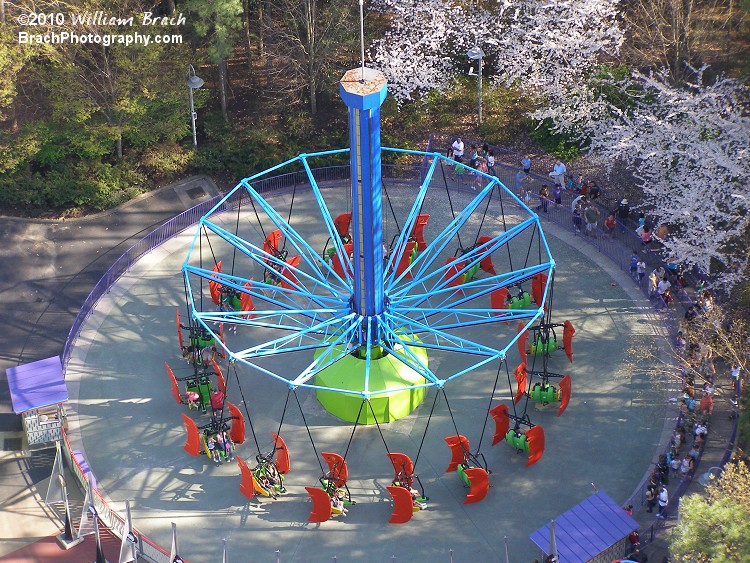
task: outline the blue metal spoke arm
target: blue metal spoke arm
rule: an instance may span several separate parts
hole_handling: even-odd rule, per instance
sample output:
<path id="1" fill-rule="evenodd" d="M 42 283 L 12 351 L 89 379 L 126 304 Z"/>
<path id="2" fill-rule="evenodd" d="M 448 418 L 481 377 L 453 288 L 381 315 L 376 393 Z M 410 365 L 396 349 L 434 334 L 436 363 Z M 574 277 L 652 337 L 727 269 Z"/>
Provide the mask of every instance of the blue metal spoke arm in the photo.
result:
<path id="1" fill-rule="evenodd" d="M 340 342 L 342 338 L 349 334 L 350 330 L 341 333 L 339 329 L 341 321 L 355 321 L 355 314 L 350 314 L 342 319 L 337 317 L 289 334 L 237 352 L 235 356 L 239 359 L 243 359 L 285 352 L 291 352 L 303 350 L 318 349 L 325 345 L 328 346 L 327 342 L 331 337 L 336 342 Z M 301 344 L 305 338 L 312 340 L 311 344 Z M 327 328 L 333 328 L 338 329 L 331 331 Z"/>
<path id="2" fill-rule="evenodd" d="M 391 346 L 386 341 L 381 344 L 384 350 L 415 371 L 427 381 L 434 385 L 439 384 L 441 381 L 428 367 L 421 363 L 420 359 L 412 352 L 408 348 L 411 344 L 395 348 Z M 397 335 L 391 332 L 390 335 L 392 342 L 400 342 L 397 340 L 393 340 Z"/>
<path id="3" fill-rule="evenodd" d="M 306 158 L 301 160 L 310 181 L 312 190 L 321 213 L 329 238 L 332 242 L 335 252 L 341 264 L 349 264 L 349 261 L 333 221 L 333 218 L 325 202 L 325 200 Z M 349 268 L 344 268 L 345 279 L 340 277 L 327 262 L 323 261 L 323 266 L 327 271 L 329 276 L 333 276 L 345 289 L 350 291 L 353 284 Z"/>
<path id="4" fill-rule="evenodd" d="M 407 217 L 404 223 L 404 227 L 399 234 L 395 245 L 395 249 L 405 248 L 409 237 L 423 204 L 431 180 L 437 163 L 433 162 L 428 170 L 425 178 L 420 187 Z M 395 261 L 399 253 L 395 252 L 391 252 L 387 262 L 386 271 L 395 271 L 397 265 Z"/>
<path id="5" fill-rule="evenodd" d="M 386 288 L 389 293 L 407 276 L 407 272 L 412 273 L 417 280 L 425 275 L 428 268 L 438 259 L 440 254 L 448 245 L 463 225 L 471 218 L 472 214 L 484 199 L 479 193 L 448 225 L 442 232 L 437 235 L 433 241 L 428 244 L 425 250 L 419 253 L 414 261 L 399 276 L 390 276 Z M 414 268 L 419 265 L 418 269 Z"/>
<path id="6" fill-rule="evenodd" d="M 409 281 L 401 285 L 395 290 L 389 293 L 392 299 L 409 292 L 416 285 L 427 285 L 431 279 L 437 283 L 427 293 L 433 293 L 447 287 L 448 283 L 457 279 L 469 269 L 471 265 L 478 263 L 484 257 L 490 255 L 496 250 L 502 247 L 525 230 L 536 223 L 539 219 L 529 218 L 494 238 L 483 246 L 484 250 L 476 254 L 479 259 L 471 263 L 467 261 L 466 265 L 447 278 L 446 273 L 456 265 L 452 263 L 442 264 L 428 273 L 427 269 L 432 266 L 454 235 L 455 231 L 448 237 L 447 229 L 437 238 L 428 244 L 424 252 L 419 253 L 410 267 L 419 266 L 413 281 Z"/>
<path id="7" fill-rule="evenodd" d="M 356 317 L 346 330 L 335 335 L 333 339 L 330 339 L 324 342 L 325 348 L 293 381 L 294 385 L 304 385 L 318 373 L 352 352 L 351 341 L 356 338 L 361 326 L 362 317 Z"/>
<path id="8" fill-rule="evenodd" d="M 280 270 L 288 266 L 292 270 L 284 261 L 247 242 L 231 233 L 207 221 L 205 225 L 216 234 L 234 246 L 239 251 L 247 256 L 255 263 L 265 270 L 271 264 L 276 265 Z M 313 287 L 323 287 L 339 301 L 346 299 L 346 294 L 342 292 L 336 292 L 327 284 L 299 270 L 294 269 L 300 276 L 313 282 Z M 228 276 L 226 274 L 191 266 L 187 260 L 183 266 L 183 270 L 188 270 L 204 278 L 215 279 L 219 276 Z M 314 302 L 325 307 L 325 303 L 320 300 L 324 298 L 320 294 L 313 291 L 309 291 L 298 284 L 294 285 L 309 295 L 316 295 Z M 267 285 L 262 281 L 251 281 L 260 288 L 275 288 L 278 286 Z"/>
<path id="9" fill-rule="evenodd" d="M 453 309 L 449 311 L 442 309 L 440 310 L 435 310 L 434 313 L 444 315 L 440 319 L 429 321 L 429 326 L 441 331 L 459 328 L 466 326 L 477 326 L 479 325 L 513 321 L 531 318 L 539 315 L 539 309 L 509 309 L 497 310 L 477 309 Z M 426 323 L 430 314 L 425 314 L 419 316 L 411 315 L 410 318 L 414 318 Z"/>
<path id="10" fill-rule="evenodd" d="M 254 175 L 244 179 L 231 190 L 222 198 L 207 212 L 205 216 L 211 215 L 223 211 L 235 208 L 238 204 L 230 204 L 232 197 L 234 197 L 236 193 L 241 191 L 241 186 L 243 182 L 248 181 L 266 176 L 270 176 L 270 173 L 283 168 L 289 166 L 295 162 L 300 160 L 302 155 L 299 155 L 295 157 L 274 166 Z"/>
<path id="11" fill-rule="evenodd" d="M 263 211 L 265 211 L 268 217 L 281 232 L 287 242 L 293 246 L 317 278 L 322 281 L 325 277 L 320 268 L 321 264 L 326 264 L 321 259 L 320 253 L 309 245 L 304 239 L 246 180 L 244 180 L 240 183 L 242 183 L 248 191 L 253 199 Z M 314 278 L 306 274 L 307 277 Z"/>
<path id="12" fill-rule="evenodd" d="M 289 280 L 290 284 L 300 291 L 307 291 L 302 284 L 302 280 L 310 280 L 315 286 L 322 285 L 327 287 L 329 292 L 343 297 L 343 292 L 334 291 L 323 279 L 323 274 L 318 267 L 318 264 L 323 263 L 318 253 L 303 241 L 302 248 L 294 243 L 294 239 L 301 237 L 287 224 L 287 231 L 280 229 L 287 240 L 300 251 L 300 256 L 307 264 L 312 265 L 312 271 L 319 276 L 311 275 L 298 268 L 294 268 L 285 261 L 242 239 L 230 232 L 209 221 L 205 221 L 204 225 L 216 234 L 234 246 L 241 252 L 249 257 L 255 262 L 265 268 L 267 263 L 275 264 L 279 269 L 287 268 L 295 274 L 300 283 Z M 310 260 L 313 255 L 315 260 Z"/>
<path id="13" fill-rule="evenodd" d="M 347 300 L 336 295 L 328 296 L 324 294 L 312 293 L 305 290 L 291 290 L 259 280 L 249 279 L 224 273 L 188 265 L 184 267 L 184 271 L 205 279 L 218 282 L 222 285 L 233 289 L 241 293 L 248 294 L 258 299 L 273 302 L 263 291 L 278 292 L 286 295 L 290 294 L 296 297 L 300 296 L 309 298 L 323 308 L 337 308 L 346 304 Z M 280 302 L 275 302 L 279 307 L 288 308 L 287 304 Z M 244 283 L 249 283 L 251 288 L 245 287 Z M 295 303 L 291 302 L 293 307 L 299 306 Z"/>
<path id="14" fill-rule="evenodd" d="M 348 312 L 347 304 L 337 299 L 327 299 L 323 298 L 315 301 L 328 301 L 329 303 L 317 308 L 302 308 L 295 299 L 305 295 L 278 286 L 252 281 L 255 290 L 267 289 L 274 296 L 279 295 L 288 301 L 283 301 L 256 291 L 239 290 L 236 285 L 227 284 L 242 292 L 251 294 L 266 303 L 279 308 L 275 311 L 271 308 L 268 313 L 286 314 L 290 315 L 295 314 L 305 316 L 311 319 L 316 319 L 321 311 L 330 311 L 334 314 L 343 311 Z M 194 268 L 188 266 L 185 277 L 188 293 L 192 294 L 192 285 L 188 273 L 194 272 Z M 220 311 L 197 311 L 193 314 L 212 315 L 220 315 Z M 239 315 L 250 314 L 254 311 L 240 311 L 233 312 Z M 211 276 L 205 275 L 200 277 L 215 278 L 217 274 L 213 272 Z M 248 322 L 244 324 L 254 324 Z"/>
<path id="15" fill-rule="evenodd" d="M 340 318 L 349 312 L 345 310 L 318 310 L 316 315 L 311 315 L 314 311 L 300 309 L 296 311 L 279 312 L 275 311 L 257 311 L 247 312 L 243 311 L 213 312 L 195 312 L 195 317 L 200 318 L 207 322 L 230 322 L 234 324 L 263 328 L 269 328 L 283 330 L 299 330 L 310 326 L 310 321 L 317 323 L 324 319 L 333 318 Z M 253 315 L 251 319 L 243 318 L 247 315 Z"/>
<path id="16" fill-rule="evenodd" d="M 434 310 L 454 308 L 488 294 L 497 289 L 504 287 L 510 287 L 530 278 L 534 274 L 550 270 L 550 263 L 525 268 L 508 273 L 504 273 L 476 280 L 453 287 L 444 286 L 440 289 L 430 289 L 424 288 L 425 292 L 408 295 L 392 300 L 393 306 L 405 309 L 421 310 L 421 305 L 425 302 L 432 303 L 437 296 L 445 298 L 436 304 L 432 304 L 429 308 Z M 462 297 L 457 297 L 456 294 L 459 289 L 466 294 Z M 447 280 L 454 279 L 453 275 Z M 474 289 L 479 291 L 466 291 Z"/>
<path id="17" fill-rule="evenodd" d="M 419 336 L 420 340 L 423 340 L 422 344 L 414 343 L 416 347 L 434 348 L 485 356 L 490 356 L 495 357 L 499 354 L 498 350 L 492 347 L 448 333 L 442 330 L 436 329 L 429 325 L 423 324 L 406 316 L 398 314 L 389 314 L 387 315 L 390 326 L 399 326 L 397 334 L 401 334 L 409 336 Z M 435 339 L 435 345 L 426 344 L 424 341 L 427 337 L 431 337 Z M 450 346 L 446 346 L 445 343 L 450 343 Z"/>

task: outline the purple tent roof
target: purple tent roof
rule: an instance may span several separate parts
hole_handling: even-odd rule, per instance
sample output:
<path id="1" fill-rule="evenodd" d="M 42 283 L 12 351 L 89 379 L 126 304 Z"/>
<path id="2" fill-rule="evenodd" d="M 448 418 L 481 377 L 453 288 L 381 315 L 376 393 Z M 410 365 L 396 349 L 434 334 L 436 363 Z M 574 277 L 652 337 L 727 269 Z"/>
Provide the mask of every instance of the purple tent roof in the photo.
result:
<path id="1" fill-rule="evenodd" d="M 63 402 L 68 400 L 68 393 L 65 385 L 61 361 L 58 355 L 49 358 L 7 369 L 6 371 L 14 412 L 18 414 L 31 410 Z"/>
<path id="2" fill-rule="evenodd" d="M 604 551 L 638 528 L 638 523 L 607 495 L 603 491 L 598 491 L 569 510 L 555 518 L 555 537 L 560 563 L 578 563 L 588 561 Z M 531 534 L 530 538 L 545 554 L 549 555 L 550 525 L 548 524 Z"/>

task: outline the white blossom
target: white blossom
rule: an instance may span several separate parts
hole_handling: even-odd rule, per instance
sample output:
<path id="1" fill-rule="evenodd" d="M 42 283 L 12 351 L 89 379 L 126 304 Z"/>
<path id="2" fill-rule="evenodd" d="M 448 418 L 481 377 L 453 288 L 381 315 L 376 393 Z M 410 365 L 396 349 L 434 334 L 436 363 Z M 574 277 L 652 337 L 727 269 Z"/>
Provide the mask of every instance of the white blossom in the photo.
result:
<path id="1" fill-rule="evenodd" d="M 390 91 L 399 102 L 412 98 L 414 93 L 432 90 L 444 91 L 459 73 L 466 72 L 468 63 L 466 51 L 474 45 L 481 47 L 486 54 L 486 71 L 491 79 L 508 84 L 519 84 L 537 95 L 546 96 L 552 101 L 565 97 L 570 88 L 585 81 L 585 75 L 596 63 L 600 55 L 617 53 L 623 38 L 616 11 L 619 0 L 560 0 L 544 3 L 533 0 L 505 2 L 458 3 L 446 0 L 375 0 L 373 7 L 392 16 L 392 26 L 383 38 L 375 42 L 370 52 L 372 61 L 387 76 Z"/>
<path id="2" fill-rule="evenodd" d="M 633 78 L 644 92 L 635 109 L 624 111 L 601 123 L 591 138 L 593 149 L 610 161 L 621 158 L 633 168 L 650 212 L 658 222 L 668 226 L 670 234 L 665 243 L 670 253 L 708 273 L 716 274 L 719 281 L 728 287 L 737 283 L 748 266 L 747 238 L 750 233 L 750 121 L 745 110 L 748 99 L 748 87 L 721 76 L 708 86 L 701 85 L 703 70 L 697 72 L 697 83 L 684 86 L 671 85 L 666 74 L 643 75 L 635 73 Z"/>

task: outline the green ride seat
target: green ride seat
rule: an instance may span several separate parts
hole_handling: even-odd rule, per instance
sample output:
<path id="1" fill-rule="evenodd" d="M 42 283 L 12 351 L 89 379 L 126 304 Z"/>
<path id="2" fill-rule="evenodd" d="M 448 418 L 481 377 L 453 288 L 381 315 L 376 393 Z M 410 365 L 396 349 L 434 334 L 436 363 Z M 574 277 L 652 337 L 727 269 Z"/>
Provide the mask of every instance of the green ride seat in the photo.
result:
<path id="1" fill-rule="evenodd" d="M 548 384 L 543 386 L 537 384 L 531 389 L 530 398 L 533 400 L 548 403 L 556 402 L 558 399 L 558 393 L 556 388 Z"/>
<path id="2" fill-rule="evenodd" d="M 524 433 L 519 436 L 516 434 L 515 430 L 511 429 L 506 433 L 506 441 L 509 445 L 517 450 L 523 451 L 528 453 L 530 451 L 527 437 Z"/>
<path id="3" fill-rule="evenodd" d="M 466 271 L 465 278 L 465 282 L 468 282 L 472 280 L 475 275 L 476 275 L 480 268 L 480 264 L 478 263 L 477 263 Z"/>
<path id="4" fill-rule="evenodd" d="M 458 464 L 456 471 L 464 485 L 468 487 L 470 487 L 471 486 L 470 481 L 468 477 L 465 472 L 466 467 L 462 464 Z"/>

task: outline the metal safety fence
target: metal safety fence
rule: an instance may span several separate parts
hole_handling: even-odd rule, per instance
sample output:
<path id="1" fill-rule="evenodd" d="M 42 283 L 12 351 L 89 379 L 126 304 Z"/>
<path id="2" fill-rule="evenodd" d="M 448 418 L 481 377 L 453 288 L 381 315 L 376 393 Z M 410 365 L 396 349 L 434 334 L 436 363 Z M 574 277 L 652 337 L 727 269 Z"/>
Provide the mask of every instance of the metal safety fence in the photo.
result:
<path id="1" fill-rule="evenodd" d="M 186 229 L 194 226 L 225 197 L 220 195 L 195 206 L 172 218 L 137 242 L 115 261 L 94 287 L 84 302 L 70 329 L 62 355 L 63 371 L 67 370 L 73 349 L 84 325 L 99 301 L 111 288 L 139 259 Z M 639 236 L 625 225 L 619 225 L 614 233 L 606 234 L 598 226 L 589 234 L 577 232 L 570 203 L 577 194 L 564 191 L 560 205 L 550 201 L 543 201 L 533 194 L 525 203 L 547 221 L 574 234 L 582 247 L 594 249 L 606 256 L 622 270 L 628 271 L 632 249 L 645 258 L 648 268 L 666 267 L 664 257 L 656 244 L 644 245 Z M 311 189 L 310 181 L 305 171 L 301 170 L 251 181 L 253 188 L 261 194 L 271 194 L 296 189 Z M 382 165 L 383 180 L 416 184 L 423 180 L 434 158 L 429 154 L 424 154 L 419 165 Z M 119 538 L 127 532 L 124 518 L 109 506 L 95 488 L 94 505 L 103 523 Z M 348 181 L 350 173 L 349 164 L 312 169 L 312 174 L 318 185 L 336 185 Z M 136 533 L 138 552 L 144 560 L 160 563 L 169 563 L 169 553 L 142 533 Z M 647 286 L 634 280 L 653 304 L 655 311 L 660 312 L 666 328 L 662 336 L 668 337 L 675 332 L 677 324 L 671 308 L 657 295 L 650 294 Z M 440 182 L 441 177 L 447 189 L 467 191 L 477 187 L 470 171 L 462 177 L 442 169 L 433 181 Z M 65 457 L 81 487 L 85 489 L 88 476 L 75 456 L 66 435 Z M 495 167 L 498 179 L 508 187 L 514 186 L 517 168 L 511 165 L 498 162 Z M 519 199 L 524 198 L 528 188 L 550 182 L 548 177 L 530 174 L 521 190 L 515 190 Z M 635 506 L 643 506 L 649 471 L 627 502 Z M 236 196 L 224 202 L 219 211 L 235 209 L 249 197 L 245 192 L 238 191 Z M 676 295 L 676 304 L 686 306 L 691 303 L 689 295 L 683 290 Z M 431 138 L 426 152 L 431 153 L 438 144 Z M 512 151 L 502 149 L 502 155 L 517 155 Z M 658 446 L 662 451 L 666 444 Z"/>

